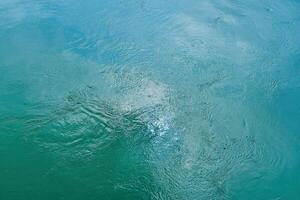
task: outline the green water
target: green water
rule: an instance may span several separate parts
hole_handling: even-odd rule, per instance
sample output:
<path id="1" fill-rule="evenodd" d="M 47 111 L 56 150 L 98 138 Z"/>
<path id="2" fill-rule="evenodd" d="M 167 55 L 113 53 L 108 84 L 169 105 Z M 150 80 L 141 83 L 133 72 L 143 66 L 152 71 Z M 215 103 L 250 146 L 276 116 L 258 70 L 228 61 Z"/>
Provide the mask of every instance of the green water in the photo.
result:
<path id="1" fill-rule="evenodd" d="M 296 0 L 235 1 L 229 0 L 151 0 L 111 0 L 0 0 L 0 200 L 134 200 L 147 199 L 174 200 L 300 200 L 300 2 Z"/>

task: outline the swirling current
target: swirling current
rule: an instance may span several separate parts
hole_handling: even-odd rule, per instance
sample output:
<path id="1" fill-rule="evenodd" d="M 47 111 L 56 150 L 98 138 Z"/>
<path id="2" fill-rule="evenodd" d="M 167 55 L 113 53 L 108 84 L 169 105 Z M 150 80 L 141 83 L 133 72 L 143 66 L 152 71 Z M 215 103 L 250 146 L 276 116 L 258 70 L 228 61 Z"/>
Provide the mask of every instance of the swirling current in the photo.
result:
<path id="1" fill-rule="evenodd" d="M 244 1 L 238 0 L 127 0 L 0 0 L 0 199 L 7 200 L 111 200 L 133 200 L 137 199 L 180 200 L 300 200 L 300 2 L 296 0 L 248 0 Z"/>

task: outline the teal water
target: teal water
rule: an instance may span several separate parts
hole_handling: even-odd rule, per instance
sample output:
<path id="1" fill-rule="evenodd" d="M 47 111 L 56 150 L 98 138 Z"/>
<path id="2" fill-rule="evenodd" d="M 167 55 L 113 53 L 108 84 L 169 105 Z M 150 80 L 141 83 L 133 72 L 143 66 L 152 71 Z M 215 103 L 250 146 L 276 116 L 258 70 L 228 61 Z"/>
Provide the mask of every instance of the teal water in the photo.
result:
<path id="1" fill-rule="evenodd" d="M 0 200 L 127 200 L 142 199 L 226 200 L 300 200 L 300 2 L 296 0 L 251 0 L 246 1 L 236 0 L 172 0 L 110 0 L 0 0 Z"/>

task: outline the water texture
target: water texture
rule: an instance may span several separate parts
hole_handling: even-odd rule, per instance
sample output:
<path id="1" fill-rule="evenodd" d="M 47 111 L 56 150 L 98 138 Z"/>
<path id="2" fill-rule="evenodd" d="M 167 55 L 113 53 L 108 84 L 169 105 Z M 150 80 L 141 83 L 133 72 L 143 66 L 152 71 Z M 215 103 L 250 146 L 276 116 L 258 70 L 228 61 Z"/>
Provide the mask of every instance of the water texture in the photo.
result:
<path id="1" fill-rule="evenodd" d="M 151 199 L 156 200 L 300 200 L 300 2 L 296 0 L 250 0 L 246 1 L 234 0 L 127 0 L 0 0 L 0 199 L 7 200 L 111 200 L 132 200 Z"/>

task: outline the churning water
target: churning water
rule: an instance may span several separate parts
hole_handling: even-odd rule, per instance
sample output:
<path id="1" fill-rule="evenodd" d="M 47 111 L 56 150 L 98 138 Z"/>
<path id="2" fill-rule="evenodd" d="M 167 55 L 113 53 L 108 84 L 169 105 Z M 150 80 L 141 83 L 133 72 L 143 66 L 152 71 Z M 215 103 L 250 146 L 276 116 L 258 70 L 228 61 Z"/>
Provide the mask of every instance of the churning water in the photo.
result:
<path id="1" fill-rule="evenodd" d="M 0 0 L 0 200 L 127 200 L 153 199 L 168 200 L 300 200 L 300 2 L 296 0 L 184 0 L 21 0 Z"/>

